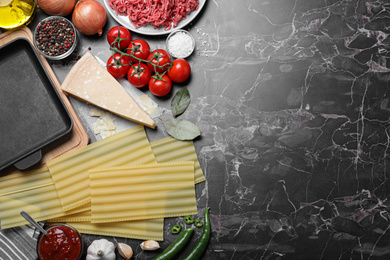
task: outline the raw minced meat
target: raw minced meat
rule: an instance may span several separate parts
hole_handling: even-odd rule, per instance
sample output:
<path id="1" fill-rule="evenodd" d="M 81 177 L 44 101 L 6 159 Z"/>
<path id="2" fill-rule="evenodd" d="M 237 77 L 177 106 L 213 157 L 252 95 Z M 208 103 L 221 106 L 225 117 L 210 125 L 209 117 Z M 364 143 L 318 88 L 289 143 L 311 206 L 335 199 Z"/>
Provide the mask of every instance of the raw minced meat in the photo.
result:
<path id="1" fill-rule="evenodd" d="M 178 23 L 186 18 L 186 15 L 193 11 L 198 9 L 199 4 L 199 0 L 108 0 L 110 7 L 115 11 L 117 15 L 128 15 L 131 22 L 136 28 L 146 25 L 151 24 L 157 29 L 162 27 L 166 30 L 176 27 Z"/>

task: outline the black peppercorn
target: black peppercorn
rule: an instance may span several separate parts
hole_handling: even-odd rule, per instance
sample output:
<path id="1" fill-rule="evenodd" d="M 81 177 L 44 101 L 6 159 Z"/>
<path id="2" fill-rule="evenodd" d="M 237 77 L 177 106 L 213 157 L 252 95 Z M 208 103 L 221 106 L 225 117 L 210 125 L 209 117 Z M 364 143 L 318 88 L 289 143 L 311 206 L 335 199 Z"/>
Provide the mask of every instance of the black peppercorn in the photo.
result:
<path id="1" fill-rule="evenodd" d="M 47 19 L 37 26 L 35 34 L 36 47 L 43 53 L 49 56 L 58 56 L 63 54 L 67 52 L 73 45 L 75 41 L 75 33 L 72 26 L 69 21 L 63 18 L 55 17 L 56 18 Z"/>

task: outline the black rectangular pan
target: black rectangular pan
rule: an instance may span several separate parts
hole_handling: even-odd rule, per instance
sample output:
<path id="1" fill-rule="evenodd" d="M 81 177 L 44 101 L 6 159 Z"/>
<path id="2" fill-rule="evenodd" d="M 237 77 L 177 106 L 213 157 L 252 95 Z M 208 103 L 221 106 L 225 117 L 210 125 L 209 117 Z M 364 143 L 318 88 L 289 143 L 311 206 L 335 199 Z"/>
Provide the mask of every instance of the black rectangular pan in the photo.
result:
<path id="1" fill-rule="evenodd" d="M 12 165 L 21 170 L 28 168 L 40 161 L 42 148 L 70 132 L 73 126 L 73 122 L 71 117 L 58 93 L 56 88 L 38 56 L 30 41 L 24 38 L 18 38 L 0 47 L 0 170 Z"/>

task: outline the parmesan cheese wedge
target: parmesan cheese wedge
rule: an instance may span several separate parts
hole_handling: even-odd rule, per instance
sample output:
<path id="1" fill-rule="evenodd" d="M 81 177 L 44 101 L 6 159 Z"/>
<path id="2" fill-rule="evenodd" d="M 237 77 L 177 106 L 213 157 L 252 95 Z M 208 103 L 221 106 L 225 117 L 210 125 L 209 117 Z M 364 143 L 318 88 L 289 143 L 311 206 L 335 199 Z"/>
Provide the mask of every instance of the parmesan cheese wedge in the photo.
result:
<path id="1" fill-rule="evenodd" d="M 151 128 L 155 128 L 156 124 L 149 116 L 127 92 L 118 82 L 115 78 L 110 75 L 104 67 L 100 65 L 96 58 L 88 52 L 81 57 L 81 58 L 72 68 L 61 85 L 61 89 L 71 96 L 111 112 L 117 115 L 139 124 L 141 124 Z"/>

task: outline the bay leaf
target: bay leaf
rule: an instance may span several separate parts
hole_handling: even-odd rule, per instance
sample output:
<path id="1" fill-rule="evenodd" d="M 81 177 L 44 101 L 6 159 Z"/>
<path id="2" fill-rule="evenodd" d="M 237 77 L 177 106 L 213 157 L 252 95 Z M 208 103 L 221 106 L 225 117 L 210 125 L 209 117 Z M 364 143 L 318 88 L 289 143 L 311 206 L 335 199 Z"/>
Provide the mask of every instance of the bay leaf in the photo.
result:
<path id="1" fill-rule="evenodd" d="M 171 108 L 173 115 L 173 116 L 177 116 L 181 114 L 186 110 L 190 103 L 190 95 L 188 90 L 187 87 L 183 87 L 178 91 L 176 93 L 172 99 L 171 104 Z"/>
<path id="2" fill-rule="evenodd" d="M 198 136 L 200 135 L 200 131 L 198 127 L 190 121 L 175 118 L 173 119 L 162 120 L 167 131 L 169 135 L 170 135 L 176 139 L 181 140 L 192 140 Z"/>

